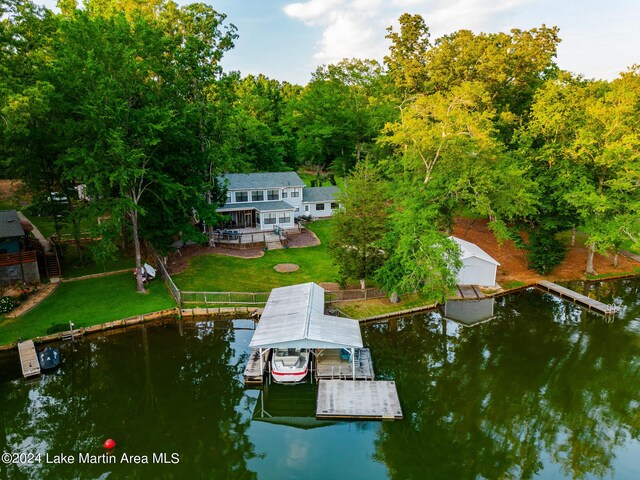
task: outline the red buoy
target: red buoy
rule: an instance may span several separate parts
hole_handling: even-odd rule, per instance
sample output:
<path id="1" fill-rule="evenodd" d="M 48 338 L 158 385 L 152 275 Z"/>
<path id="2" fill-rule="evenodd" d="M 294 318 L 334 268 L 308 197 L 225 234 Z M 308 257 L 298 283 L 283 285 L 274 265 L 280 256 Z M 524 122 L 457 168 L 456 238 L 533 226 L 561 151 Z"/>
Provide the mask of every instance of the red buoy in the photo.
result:
<path id="1" fill-rule="evenodd" d="M 116 445 L 115 441 L 112 439 L 110 438 L 106 440 L 105 441 L 103 445 L 105 449 L 109 450 L 113 449 Z"/>

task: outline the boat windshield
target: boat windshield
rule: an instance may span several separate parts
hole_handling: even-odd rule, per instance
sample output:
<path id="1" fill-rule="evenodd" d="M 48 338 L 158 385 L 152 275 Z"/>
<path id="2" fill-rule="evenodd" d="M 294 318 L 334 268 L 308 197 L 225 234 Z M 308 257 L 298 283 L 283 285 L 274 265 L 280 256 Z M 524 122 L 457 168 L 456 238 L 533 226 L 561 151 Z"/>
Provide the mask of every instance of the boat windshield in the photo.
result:
<path id="1" fill-rule="evenodd" d="M 276 349 L 276 353 L 275 351 L 276 356 L 281 357 L 296 357 L 302 355 L 300 354 L 306 352 L 306 349 L 293 348 L 289 348 L 287 349 Z"/>

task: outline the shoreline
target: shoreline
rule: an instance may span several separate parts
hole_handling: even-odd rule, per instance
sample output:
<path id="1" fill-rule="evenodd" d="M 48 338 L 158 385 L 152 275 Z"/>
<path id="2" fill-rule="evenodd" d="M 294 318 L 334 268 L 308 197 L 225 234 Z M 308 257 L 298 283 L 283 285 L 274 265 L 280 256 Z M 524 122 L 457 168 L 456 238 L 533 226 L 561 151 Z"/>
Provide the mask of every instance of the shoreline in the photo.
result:
<path id="1" fill-rule="evenodd" d="M 217 316 L 226 317 L 244 313 L 254 317 L 261 313 L 262 308 L 253 306 L 217 307 L 193 308 L 181 308 L 177 307 L 125 318 L 81 328 L 75 329 L 72 334 L 78 337 L 125 328 L 130 326 L 153 322 L 167 317 L 184 318 L 193 318 Z M 360 319 L 354 319 L 360 323 L 365 324 L 411 314 L 436 310 L 440 304 L 436 303 L 414 307 L 409 309 L 395 311 L 367 317 Z M 57 341 L 64 341 L 66 337 L 70 336 L 70 331 L 66 330 L 54 334 L 39 336 L 32 339 L 35 345 L 40 345 Z M 510 289 L 486 295 L 485 298 L 494 298 L 537 287 L 534 281 L 529 283 Z M 603 279 L 586 280 L 582 279 L 561 281 L 580 281 L 589 283 L 632 278 L 640 278 L 640 274 L 627 274 Z M 17 348 L 19 340 L 0 346 L 0 351 L 7 351 Z"/>

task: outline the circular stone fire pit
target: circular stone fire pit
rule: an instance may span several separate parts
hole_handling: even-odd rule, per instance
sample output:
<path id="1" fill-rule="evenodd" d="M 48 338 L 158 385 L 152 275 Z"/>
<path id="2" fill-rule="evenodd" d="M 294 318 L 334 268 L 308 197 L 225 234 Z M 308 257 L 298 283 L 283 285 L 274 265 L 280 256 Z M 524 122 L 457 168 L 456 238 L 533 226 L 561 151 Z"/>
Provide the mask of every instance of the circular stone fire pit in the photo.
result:
<path id="1" fill-rule="evenodd" d="M 290 273 L 299 270 L 299 265 L 290 263 L 282 263 L 284 264 L 279 264 L 274 267 L 275 270 L 280 273 Z"/>

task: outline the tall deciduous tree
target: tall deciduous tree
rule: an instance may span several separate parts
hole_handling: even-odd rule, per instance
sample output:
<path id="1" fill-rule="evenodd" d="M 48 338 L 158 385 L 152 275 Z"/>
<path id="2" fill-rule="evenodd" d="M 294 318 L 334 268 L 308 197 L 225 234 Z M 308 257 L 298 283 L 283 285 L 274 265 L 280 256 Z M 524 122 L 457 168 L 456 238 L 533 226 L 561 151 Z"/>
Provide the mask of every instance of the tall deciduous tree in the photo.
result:
<path id="1" fill-rule="evenodd" d="M 612 249 L 616 250 L 625 239 L 638 244 L 640 239 L 640 145 L 638 113 L 640 94 L 640 76 L 638 70 L 632 70 L 612 82 L 577 82 L 567 77 L 557 81 L 550 81 L 539 91 L 532 109 L 532 119 L 527 132 L 533 139 L 534 155 L 545 164 L 550 173 L 546 178 L 557 185 L 559 210 L 572 211 L 580 226 L 588 236 L 586 243 L 589 248 L 586 271 L 594 275 L 593 257 L 595 252 L 604 253 Z"/>
<path id="2" fill-rule="evenodd" d="M 362 160 L 345 180 L 345 190 L 338 199 L 341 206 L 340 210 L 334 214 L 334 227 L 331 241 L 329 245 L 329 250 L 339 268 L 342 281 L 346 282 L 349 278 L 360 279 L 361 288 L 366 288 L 366 280 L 372 277 L 375 272 L 382 264 L 384 260 L 384 252 L 382 248 L 382 242 L 385 232 L 389 207 L 387 185 L 373 165 Z"/>
<path id="3" fill-rule="evenodd" d="M 62 158 L 66 174 L 87 184 L 98 204 L 109 210 L 113 223 L 127 217 L 131 229 L 136 258 L 138 291 L 144 291 L 141 273 L 141 241 L 145 215 L 152 211 L 150 227 L 158 218 L 175 229 L 187 226 L 193 208 L 198 209 L 201 216 L 208 215 L 204 194 L 208 190 L 215 190 L 215 149 L 210 148 L 215 112 L 209 101 L 220 75 L 219 61 L 223 52 L 232 46 L 234 30 L 222 28 L 223 17 L 208 6 L 197 4 L 179 7 L 168 2 L 160 13 L 151 16 L 148 12 L 112 13 L 104 15 L 101 10 L 71 11 L 61 23 L 55 46 L 52 80 L 69 107 L 69 117 L 66 123 L 66 135 L 71 145 Z M 148 229 L 146 234 L 153 239 L 153 232 Z"/>

